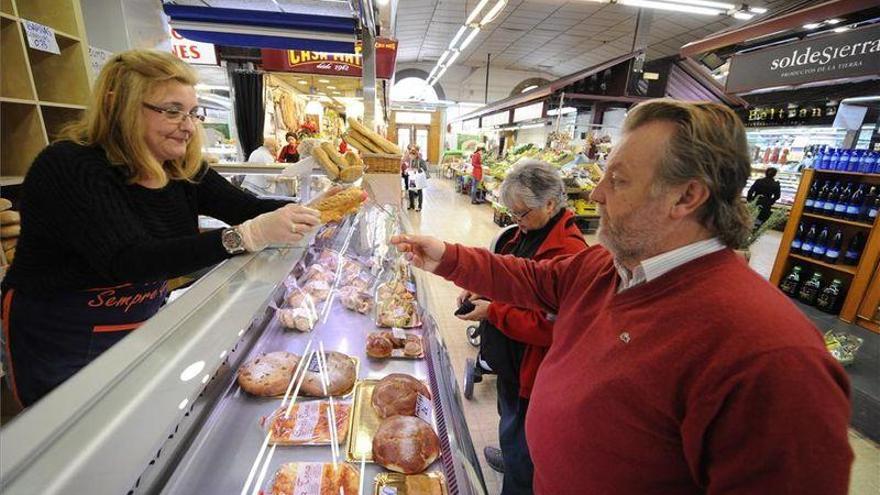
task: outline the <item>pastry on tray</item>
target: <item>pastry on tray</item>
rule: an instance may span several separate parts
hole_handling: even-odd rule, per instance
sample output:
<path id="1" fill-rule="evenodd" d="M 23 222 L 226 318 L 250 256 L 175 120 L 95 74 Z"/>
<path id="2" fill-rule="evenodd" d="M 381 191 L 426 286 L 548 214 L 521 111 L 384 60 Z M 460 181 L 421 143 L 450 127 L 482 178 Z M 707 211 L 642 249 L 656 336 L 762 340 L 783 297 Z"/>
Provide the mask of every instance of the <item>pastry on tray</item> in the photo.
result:
<path id="1" fill-rule="evenodd" d="M 406 474 L 414 474 L 423 472 L 439 457 L 439 438 L 430 425 L 421 419 L 413 416 L 392 416 L 383 420 L 380 424 L 373 439 L 372 450 L 374 461 L 389 470 Z"/>
<path id="2" fill-rule="evenodd" d="M 432 397 L 426 385 L 421 381 L 410 375 L 401 373 L 392 373 L 381 379 L 374 388 L 371 399 L 371 404 L 380 417 L 385 418 L 396 415 L 404 415 L 415 416 L 417 397 L 420 394 L 429 399 Z"/>
<path id="3" fill-rule="evenodd" d="M 357 362 L 351 357 L 340 352 L 330 351 L 325 353 L 328 383 L 326 394 L 321 381 L 321 375 L 319 371 L 313 371 L 313 367 L 308 367 L 300 390 L 302 394 L 315 397 L 336 396 L 344 395 L 351 391 L 357 378 Z"/>
<path id="4" fill-rule="evenodd" d="M 267 490 L 261 491 L 261 495 L 358 495 L 360 487 L 360 474 L 358 470 L 350 465 L 343 463 L 336 463 L 294 462 L 284 464 L 279 467 L 269 485 Z"/>
<path id="5" fill-rule="evenodd" d="M 238 382 L 242 389 L 251 394 L 259 396 L 278 396 L 284 394 L 292 378 L 300 359 L 298 355 L 284 351 L 264 353 L 247 362 L 239 368 Z"/>
<path id="6" fill-rule="evenodd" d="M 260 424 L 270 433 L 270 442 L 280 445 L 319 445 L 330 444 L 332 440 L 330 425 L 329 402 L 324 400 L 312 401 L 300 401 L 294 404 L 288 414 L 288 406 L 283 406 L 267 417 L 262 418 Z M 337 443 L 343 442 L 347 434 L 347 427 L 351 409 L 349 403 L 333 403 L 333 414 L 335 418 Z"/>

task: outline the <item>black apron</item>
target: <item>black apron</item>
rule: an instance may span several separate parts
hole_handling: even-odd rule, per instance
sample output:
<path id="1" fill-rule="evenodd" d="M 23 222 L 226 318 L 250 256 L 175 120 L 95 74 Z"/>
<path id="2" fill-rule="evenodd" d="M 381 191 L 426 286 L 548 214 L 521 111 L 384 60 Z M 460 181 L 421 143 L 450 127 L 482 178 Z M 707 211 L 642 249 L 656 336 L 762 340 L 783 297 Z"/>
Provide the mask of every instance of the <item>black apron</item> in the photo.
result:
<path id="1" fill-rule="evenodd" d="M 14 394 L 24 406 L 31 405 L 85 366 L 158 312 L 167 295 L 167 281 L 123 284 L 115 287 L 99 288 L 35 297 L 9 289 L 3 296 L 3 321 L 7 371 Z"/>

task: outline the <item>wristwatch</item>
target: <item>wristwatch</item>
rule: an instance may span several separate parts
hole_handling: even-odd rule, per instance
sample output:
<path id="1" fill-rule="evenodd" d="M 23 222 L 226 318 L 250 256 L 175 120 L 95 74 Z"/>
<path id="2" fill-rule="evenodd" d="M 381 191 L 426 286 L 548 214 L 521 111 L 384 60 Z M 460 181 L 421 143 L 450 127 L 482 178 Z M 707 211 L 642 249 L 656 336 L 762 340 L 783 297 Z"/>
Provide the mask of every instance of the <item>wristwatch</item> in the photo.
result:
<path id="1" fill-rule="evenodd" d="M 223 230 L 221 235 L 222 245 L 229 254 L 239 254 L 245 252 L 242 235 L 236 228 L 232 227 Z"/>

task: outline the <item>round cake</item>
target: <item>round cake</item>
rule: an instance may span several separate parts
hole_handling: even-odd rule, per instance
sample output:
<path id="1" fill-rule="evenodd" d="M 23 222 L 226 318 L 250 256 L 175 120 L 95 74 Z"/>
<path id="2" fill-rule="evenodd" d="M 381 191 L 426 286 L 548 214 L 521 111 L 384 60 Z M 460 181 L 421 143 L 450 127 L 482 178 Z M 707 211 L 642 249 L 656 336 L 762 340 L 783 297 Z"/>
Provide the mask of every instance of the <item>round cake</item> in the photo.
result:
<path id="1" fill-rule="evenodd" d="M 333 351 L 325 352 L 328 381 L 327 392 L 325 395 L 321 380 L 321 376 L 319 372 L 306 371 L 305 377 L 300 390 L 305 395 L 317 397 L 334 396 L 343 395 L 349 392 L 353 387 L 356 380 L 356 363 L 352 358 L 345 354 Z"/>
<path id="2" fill-rule="evenodd" d="M 275 352 L 262 354 L 242 365 L 239 371 L 238 382 L 242 389 L 251 394 L 261 396 L 276 396 L 284 394 L 292 378 L 300 359 L 298 355 L 284 351 Z"/>
<path id="3" fill-rule="evenodd" d="M 400 373 L 392 373 L 381 379 L 374 389 L 370 402 L 380 417 L 385 418 L 396 415 L 415 416 L 416 400 L 418 393 L 430 399 L 431 394 L 423 382 L 409 375 Z"/>
<path id="4" fill-rule="evenodd" d="M 374 436 L 372 446 L 373 459 L 377 463 L 390 470 L 406 474 L 414 474 L 423 472 L 436 460 L 439 454 L 439 439 L 429 424 L 416 417 L 410 416 L 391 416 L 381 422 Z"/>
<path id="5" fill-rule="evenodd" d="M 391 356 L 393 348 L 392 342 L 381 332 L 375 332 L 377 333 L 372 333 L 367 336 L 366 347 L 366 352 L 368 356 L 375 358 L 387 358 Z"/>

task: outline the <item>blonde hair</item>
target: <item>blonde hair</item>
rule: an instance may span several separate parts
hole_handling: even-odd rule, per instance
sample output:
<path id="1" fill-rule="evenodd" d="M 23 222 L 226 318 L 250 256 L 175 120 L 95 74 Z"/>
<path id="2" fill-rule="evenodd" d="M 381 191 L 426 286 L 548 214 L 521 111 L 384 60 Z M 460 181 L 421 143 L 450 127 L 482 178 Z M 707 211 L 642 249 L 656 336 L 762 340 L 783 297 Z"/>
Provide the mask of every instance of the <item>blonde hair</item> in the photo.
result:
<path id="1" fill-rule="evenodd" d="M 667 99 L 656 99 L 639 104 L 630 111 L 624 123 L 624 132 L 629 132 L 652 121 L 665 121 L 676 125 L 676 131 L 668 143 L 656 175 L 657 185 L 661 187 L 681 184 L 695 179 L 706 185 L 710 193 L 706 203 L 701 207 L 700 218 L 703 225 L 715 234 L 728 247 L 739 248 L 750 234 L 752 222 L 741 194 L 750 174 L 751 166 L 744 126 L 738 116 L 726 106 L 709 102 L 690 103 Z"/>
<path id="2" fill-rule="evenodd" d="M 175 82 L 194 86 L 198 79 L 196 73 L 185 63 L 169 53 L 151 50 L 129 50 L 115 55 L 103 67 L 96 81 L 89 106 L 80 120 L 67 125 L 61 132 L 59 140 L 70 140 L 86 146 L 102 146 L 111 164 L 128 167 L 131 183 L 146 179 L 159 179 L 164 186 L 171 179 L 192 180 L 202 167 L 202 135 L 200 122 L 193 120 L 195 127 L 183 158 L 160 163 L 148 149 L 142 132 L 144 128 L 143 103 L 166 83 Z"/>

